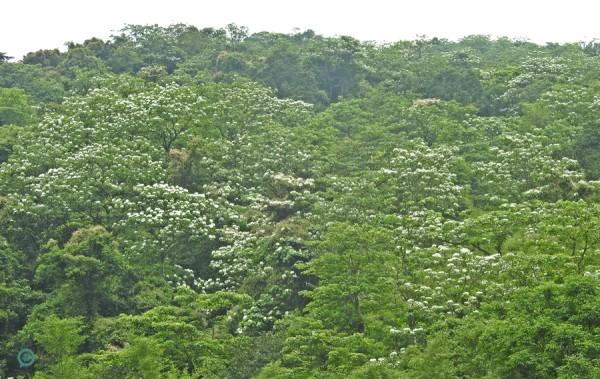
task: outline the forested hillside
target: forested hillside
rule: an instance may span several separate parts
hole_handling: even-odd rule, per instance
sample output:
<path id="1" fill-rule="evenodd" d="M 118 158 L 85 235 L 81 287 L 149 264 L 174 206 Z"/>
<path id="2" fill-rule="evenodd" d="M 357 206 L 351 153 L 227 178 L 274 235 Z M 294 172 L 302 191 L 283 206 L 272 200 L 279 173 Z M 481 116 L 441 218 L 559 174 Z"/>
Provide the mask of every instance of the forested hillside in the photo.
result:
<path id="1" fill-rule="evenodd" d="M 310 30 L 293 34 L 255 33 L 233 24 L 219 30 L 178 24 L 167 27 L 130 25 L 109 39 L 67 44 L 69 49 L 32 51 L 16 63 L 0 54 L 0 377 L 69 378 L 511 378 L 600 378 L 600 43 L 535 45 L 526 41 L 470 35 L 456 42 L 435 38 L 376 45 L 347 37 L 325 38 Z M 24 347 L 36 354 L 33 366 L 16 359 Z"/>

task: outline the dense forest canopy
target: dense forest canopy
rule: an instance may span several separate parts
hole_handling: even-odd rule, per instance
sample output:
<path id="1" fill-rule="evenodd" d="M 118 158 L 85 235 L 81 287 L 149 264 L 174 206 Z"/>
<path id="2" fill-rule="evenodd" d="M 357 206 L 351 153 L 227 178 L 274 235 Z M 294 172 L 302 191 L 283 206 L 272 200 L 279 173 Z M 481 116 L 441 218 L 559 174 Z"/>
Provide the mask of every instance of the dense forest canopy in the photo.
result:
<path id="1" fill-rule="evenodd" d="M 129 25 L 106 41 L 94 38 L 59 49 L 33 51 L 14 64 L 6 54 L 0 55 L 0 377 L 85 378 L 600 378 L 600 43 L 546 44 L 476 35 L 453 41 L 431 37 L 380 45 L 346 36 L 327 38 L 308 30 L 294 34 L 254 33 L 234 24 L 218 29 L 180 25 Z M 17 354 L 26 347 L 36 355 L 34 365 L 23 364 Z"/>

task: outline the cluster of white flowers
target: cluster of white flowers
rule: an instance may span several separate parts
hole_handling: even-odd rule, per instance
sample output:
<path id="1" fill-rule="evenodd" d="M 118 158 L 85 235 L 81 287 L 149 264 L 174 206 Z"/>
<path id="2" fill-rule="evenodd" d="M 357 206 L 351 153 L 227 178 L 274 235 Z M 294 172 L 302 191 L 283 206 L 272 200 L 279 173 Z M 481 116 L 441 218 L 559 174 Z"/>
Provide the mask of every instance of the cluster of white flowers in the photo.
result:
<path id="1" fill-rule="evenodd" d="M 431 148 L 420 141 L 409 148 L 398 148 L 394 150 L 394 155 L 391 161 L 391 168 L 384 172 L 393 178 L 395 186 L 396 197 L 404 206 L 406 210 L 426 208 L 448 214 L 453 214 L 460 210 L 465 187 L 459 184 L 453 168 L 456 163 L 456 149 L 444 146 Z"/>

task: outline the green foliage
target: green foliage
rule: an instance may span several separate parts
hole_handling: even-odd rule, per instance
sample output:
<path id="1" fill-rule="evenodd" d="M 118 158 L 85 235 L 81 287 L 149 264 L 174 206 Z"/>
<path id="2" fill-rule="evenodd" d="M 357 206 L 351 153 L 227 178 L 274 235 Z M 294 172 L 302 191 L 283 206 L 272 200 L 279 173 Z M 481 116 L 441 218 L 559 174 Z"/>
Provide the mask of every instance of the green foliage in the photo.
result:
<path id="1" fill-rule="evenodd" d="M 36 373 L 35 377 L 49 377 L 67 379 L 78 377 L 81 368 L 76 359 L 77 351 L 86 338 L 81 335 L 83 325 L 81 320 L 76 318 L 60 319 L 55 316 L 50 316 L 45 319 L 32 324 L 33 335 L 34 339 L 45 352 L 41 360 L 45 369 Z"/>
<path id="2" fill-rule="evenodd" d="M 64 86 L 65 79 L 58 73 L 50 69 L 39 67 L 41 66 L 16 63 L 14 64 L 0 64 L 0 87 L 9 88 L 20 88 L 24 90 L 27 95 L 37 102 L 60 102 L 66 94 Z"/>
<path id="3" fill-rule="evenodd" d="M 47 247 L 49 251 L 39 257 L 35 275 L 35 283 L 51 291 L 49 298 L 51 309 L 60 303 L 60 307 L 52 312 L 71 316 L 80 315 L 90 319 L 100 313 L 104 315 L 116 314 L 122 306 L 123 297 L 127 294 L 123 281 L 127 281 L 125 263 L 111 235 L 101 226 L 76 231 L 62 250 L 57 246 L 56 241 L 51 241 Z M 46 304 L 41 304 L 42 309 L 46 308 Z"/>
<path id="4" fill-rule="evenodd" d="M 13 148 L 17 141 L 18 134 L 23 132 L 22 128 L 12 125 L 8 125 L 0 128 L 0 163 L 7 161 L 9 157 L 12 152 Z"/>
<path id="5" fill-rule="evenodd" d="M 33 121 L 34 114 L 34 110 L 30 104 L 27 96 L 23 90 L 16 88 L 0 88 L 0 128 L 6 125 L 17 125 L 21 126 Z"/>
<path id="6" fill-rule="evenodd" d="M 432 37 L 380 45 L 347 37 L 324 37 L 311 30 L 291 34 L 253 33 L 235 23 L 219 29 L 179 25 L 128 25 L 105 41 L 97 38 L 67 45 L 67 51 L 45 50 L 29 53 L 17 64 L 0 53 L 0 377 L 58 378 L 600 378 L 599 304 L 600 265 L 599 66 L 596 43 L 540 46 L 523 41 L 477 35 L 454 42 Z M 20 368 L 14 356 L 23 347 L 31 348 L 40 359 L 29 369 Z"/>

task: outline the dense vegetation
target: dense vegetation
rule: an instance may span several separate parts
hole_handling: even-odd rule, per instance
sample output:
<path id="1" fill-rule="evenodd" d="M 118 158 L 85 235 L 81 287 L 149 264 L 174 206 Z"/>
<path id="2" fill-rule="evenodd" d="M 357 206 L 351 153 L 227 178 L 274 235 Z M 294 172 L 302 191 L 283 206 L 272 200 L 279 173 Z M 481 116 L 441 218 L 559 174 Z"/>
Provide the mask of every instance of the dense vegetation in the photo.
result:
<path id="1" fill-rule="evenodd" d="M 131 25 L 107 41 L 96 39 L 68 44 L 68 51 L 46 50 L 29 53 L 17 64 L 0 58 L 0 377 L 86 378 L 599 378 L 600 368 L 600 45 L 538 44 L 470 35 L 457 42 L 434 38 L 380 45 L 347 37 L 325 38 L 309 30 L 294 34 L 256 33 L 234 25 L 219 30 L 177 25 L 167 27 Z M 31 368 L 19 367 L 16 357 L 21 348 L 32 348 L 38 359 Z"/>

